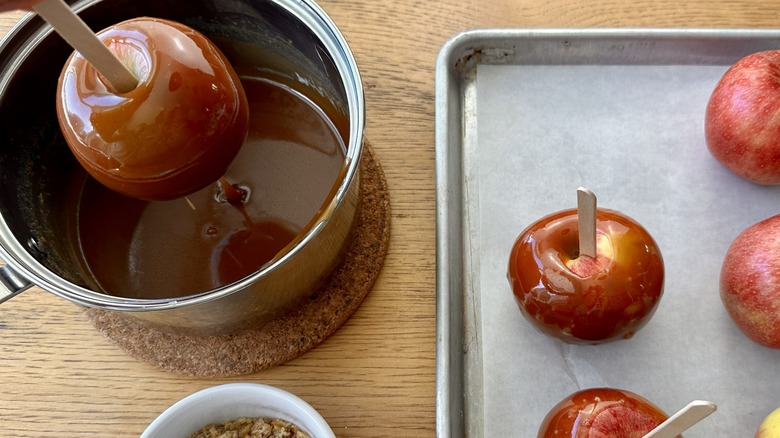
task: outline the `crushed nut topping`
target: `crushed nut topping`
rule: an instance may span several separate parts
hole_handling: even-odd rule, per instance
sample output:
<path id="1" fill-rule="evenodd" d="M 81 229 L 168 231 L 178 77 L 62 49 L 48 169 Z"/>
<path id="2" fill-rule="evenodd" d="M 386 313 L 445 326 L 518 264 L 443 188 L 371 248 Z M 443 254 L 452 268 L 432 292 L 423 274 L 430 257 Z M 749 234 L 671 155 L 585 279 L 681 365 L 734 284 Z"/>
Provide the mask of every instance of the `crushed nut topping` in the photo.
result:
<path id="1" fill-rule="evenodd" d="M 270 419 L 241 417 L 237 419 L 227 421 L 221 424 L 211 424 L 207 425 L 197 432 L 189 436 L 189 438 L 311 438 L 308 434 L 302 431 L 295 425 L 280 419 Z"/>

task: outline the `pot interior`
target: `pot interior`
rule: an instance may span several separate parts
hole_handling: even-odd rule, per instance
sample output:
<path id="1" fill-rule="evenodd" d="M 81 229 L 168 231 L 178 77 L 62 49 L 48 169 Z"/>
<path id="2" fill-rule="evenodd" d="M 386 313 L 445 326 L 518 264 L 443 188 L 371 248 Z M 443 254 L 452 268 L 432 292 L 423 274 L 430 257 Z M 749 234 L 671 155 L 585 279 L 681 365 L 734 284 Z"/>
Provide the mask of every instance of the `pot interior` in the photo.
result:
<path id="1" fill-rule="evenodd" d="M 56 118 L 55 99 L 57 81 L 63 65 L 72 50 L 56 33 L 44 31 L 47 27 L 39 17 L 32 17 L 7 39 L 0 54 L 0 213 L 7 227 L 3 236 L 3 245 L 10 253 L 19 248 L 26 254 L 17 254 L 20 263 L 30 256 L 38 265 L 30 268 L 43 277 L 56 276 L 81 287 L 98 292 L 103 292 L 84 259 L 78 234 L 79 195 L 90 178 L 75 160 L 65 142 Z M 158 17 L 180 22 L 205 34 L 223 51 L 240 75 L 262 76 L 305 95 L 326 114 L 344 145 L 351 145 L 348 101 L 342 78 L 332 56 L 317 35 L 289 11 L 272 1 L 254 0 L 199 1 L 177 0 L 162 2 L 150 0 L 113 0 L 90 3 L 79 13 L 91 28 L 97 30 L 127 19 L 140 16 Z M 333 183 L 336 188 L 342 182 L 338 179 Z M 345 178 L 342 171 L 337 178 Z"/>

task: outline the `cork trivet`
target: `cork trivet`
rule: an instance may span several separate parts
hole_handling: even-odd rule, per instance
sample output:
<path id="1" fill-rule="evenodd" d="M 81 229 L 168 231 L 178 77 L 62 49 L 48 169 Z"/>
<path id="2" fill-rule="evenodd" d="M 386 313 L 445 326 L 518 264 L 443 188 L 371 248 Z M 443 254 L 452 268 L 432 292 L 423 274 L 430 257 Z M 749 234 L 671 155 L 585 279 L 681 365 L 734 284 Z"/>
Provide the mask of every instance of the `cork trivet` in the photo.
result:
<path id="1" fill-rule="evenodd" d="M 361 199 L 357 213 L 357 224 L 347 248 L 343 263 L 333 271 L 327 281 L 303 304 L 289 313 L 258 328 L 252 328 L 229 334 L 213 336 L 176 334 L 157 330 L 144 324 L 110 311 L 95 309 L 85 309 L 89 321 L 114 343 L 134 358 L 170 372 L 201 377 L 233 376 L 249 374 L 284 363 L 314 348 L 336 331 L 358 308 L 372 287 L 380 271 L 388 245 L 390 234 L 390 207 L 388 190 L 383 172 L 370 146 L 366 143 L 360 165 L 361 179 Z"/>

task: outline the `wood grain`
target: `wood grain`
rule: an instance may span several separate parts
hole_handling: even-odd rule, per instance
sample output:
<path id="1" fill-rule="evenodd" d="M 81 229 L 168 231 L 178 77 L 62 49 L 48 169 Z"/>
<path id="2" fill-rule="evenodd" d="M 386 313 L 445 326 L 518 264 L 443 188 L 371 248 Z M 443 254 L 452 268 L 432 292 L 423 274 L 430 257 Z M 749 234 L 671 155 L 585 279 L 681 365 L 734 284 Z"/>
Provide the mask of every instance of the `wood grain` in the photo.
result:
<path id="1" fill-rule="evenodd" d="M 367 132 L 387 177 L 391 195 L 393 234 L 384 268 L 375 287 L 357 313 L 326 342 L 300 358 L 276 368 L 240 378 L 203 380 L 168 374 L 132 360 L 93 330 L 78 307 L 35 288 L 0 306 L 0 369 L 4 370 L 0 379 L 0 437 L 136 437 L 158 413 L 181 397 L 208 386 L 229 381 L 262 382 L 282 387 L 303 397 L 322 413 L 340 437 L 430 437 L 435 435 L 435 239 L 434 66 L 441 45 L 455 33 L 468 28 L 491 27 L 777 27 L 780 3 L 767 0 L 693 0 L 688 2 L 641 0 L 433 0 L 429 1 L 325 0 L 320 2 L 350 43 L 363 75 L 367 105 Z M 23 15 L 17 12 L 0 13 L 0 34 L 5 34 Z"/>

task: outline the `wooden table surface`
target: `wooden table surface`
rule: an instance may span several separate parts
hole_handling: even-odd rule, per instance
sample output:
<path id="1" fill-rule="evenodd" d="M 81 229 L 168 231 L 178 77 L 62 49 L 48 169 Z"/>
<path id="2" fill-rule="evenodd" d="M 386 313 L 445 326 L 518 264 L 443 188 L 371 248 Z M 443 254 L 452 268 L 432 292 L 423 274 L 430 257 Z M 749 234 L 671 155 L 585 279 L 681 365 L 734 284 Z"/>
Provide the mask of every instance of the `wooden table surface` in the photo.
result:
<path id="1" fill-rule="evenodd" d="M 94 330 L 79 308 L 35 287 L 0 306 L 0 437 L 137 437 L 160 412 L 187 394 L 217 384 L 237 381 L 260 382 L 278 386 L 303 397 L 323 415 L 339 437 L 411 437 L 435 435 L 435 179 L 434 140 L 434 66 L 439 49 L 448 38 L 463 29 L 489 27 L 648 27 L 767 28 L 780 25 L 780 3 L 768 0 L 450 0 L 430 1 L 324 0 L 320 2 L 349 41 L 363 76 L 367 105 L 367 137 L 371 140 L 388 179 L 392 205 L 392 238 L 383 270 L 374 288 L 352 319 L 321 345 L 289 363 L 255 374 L 236 378 L 198 379 L 167 373 L 133 360 Z M 19 12 L 0 13 L 0 35 L 4 35 L 23 16 Z"/>

